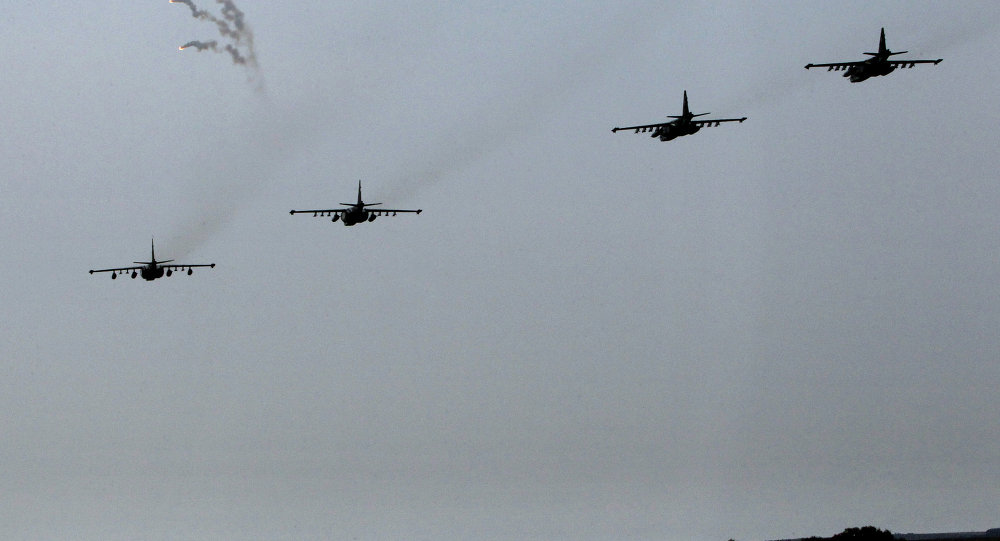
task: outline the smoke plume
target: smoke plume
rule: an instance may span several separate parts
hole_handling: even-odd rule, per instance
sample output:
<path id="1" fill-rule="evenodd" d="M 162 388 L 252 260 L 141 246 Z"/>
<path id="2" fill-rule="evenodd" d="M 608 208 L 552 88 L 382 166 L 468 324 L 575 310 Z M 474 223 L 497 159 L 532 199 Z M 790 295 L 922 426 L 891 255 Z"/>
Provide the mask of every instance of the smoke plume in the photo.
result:
<path id="1" fill-rule="evenodd" d="M 244 13 L 230 0 L 216 0 L 216 4 L 221 4 L 221 18 L 206 10 L 199 9 L 192 0 L 170 0 L 170 3 L 177 3 L 186 5 L 190 9 L 192 17 L 212 23 L 216 26 L 220 36 L 229 42 L 220 47 L 218 41 L 192 41 L 179 48 L 183 50 L 189 47 L 194 47 L 198 51 L 208 50 L 219 53 L 229 53 L 234 64 L 241 65 L 250 70 L 251 79 L 259 79 L 258 66 L 255 52 L 253 34 L 251 30 L 244 20 Z"/>
<path id="2" fill-rule="evenodd" d="M 245 65 L 247 61 L 232 44 L 227 44 L 223 49 L 231 55 L 232 59 L 235 64 Z"/>
<path id="3" fill-rule="evenodd" d="M 164 244 L 170 246 L 170 256 L 180 259 L 196 253 L 201 246 L 232 226 L 239 214 L 253 208 L 251 203 L 261 190 L 272 194 L 279 183 L 277 173 L 287 166 L 290 160 L 319 137 L 328 126 L 317 117 L 317 111 L 312 107 L 298 103 L 290 108 L 279 107 L 269 100 L 262 100 L 245 115 L 232 121 L 232 131 L 242 136 L 222 138 L 217 144 L 209 146 L 194 145 L 200 148 L 182 160 L 186 171 L 197 172 L 197 179 L 192 173 L 172 208 L 177 209 L 173 226 L 164 235 Z M 287 209 L 282 208 L 274 216 L 287 216 Z"/>
<path id="4" fill-rule="evenodd" d="M 187 43 L 179 47 L 180 51 L 192 47 L 196 48 L 197 51 L 201 51 L 205 49 L 209 49 L 215 51 L 217 50 L 217 42 L 213 40 L 214 41 L 203 42 L 195 40 Z"/>
<path id="5" fill-rule="evenodd" d="M 208 13 L 204 11 L 198 10 L 191 0 L 170 0 L 170 3 L 179 3 L 187 5 L 190 9 L 193 17 L 203 19 L 209 15 Z"/>

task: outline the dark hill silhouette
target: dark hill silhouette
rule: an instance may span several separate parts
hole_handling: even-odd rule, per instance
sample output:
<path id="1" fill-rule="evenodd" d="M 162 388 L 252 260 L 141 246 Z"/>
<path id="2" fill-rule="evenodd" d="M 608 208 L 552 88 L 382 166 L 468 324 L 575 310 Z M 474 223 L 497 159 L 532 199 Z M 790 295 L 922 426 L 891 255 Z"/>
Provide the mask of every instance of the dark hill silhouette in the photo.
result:
<path id="1" fill-rule="evenodd" d="M 882 530 L 873 526 L 847 528 L 842 532 L 829 537 L 814 536 L 807 538 L 788 539 L 775 541 L 915 541 L 1000 541 L 1000 528 L 994 528 L 981 532 L 922 533 L 893 534 L 888 530 Z"/>

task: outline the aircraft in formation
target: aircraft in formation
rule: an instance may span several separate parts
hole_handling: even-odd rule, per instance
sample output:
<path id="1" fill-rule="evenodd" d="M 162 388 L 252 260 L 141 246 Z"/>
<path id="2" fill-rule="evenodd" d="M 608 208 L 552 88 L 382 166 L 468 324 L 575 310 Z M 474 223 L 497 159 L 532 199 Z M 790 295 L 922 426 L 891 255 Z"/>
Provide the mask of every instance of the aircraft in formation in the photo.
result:
<path id="1" fill-rule="evenodd" d="M 307 210 L 291 210 L 290 214 L 303 213 L 311 213 L 315 216 L 333 216 L 332 221 L 341 221 L 345 226 L 349 226 L 368 221 L 374 221 L 377 216 L 386 215 L 394 216 L 398 213 L 413 213 L 420 214 L 423 209 L 384 209 L 370 210 L 366 209 L 383 203 L 364 203 L 362 199 L 361 184 L 359 180 L 358 199 L 356 203 L 341 203 L 346 208 Z M 130 273 L 133 280 L 139 275 L 148 282 L 165 276 L 171 276 L 175 270 L 184 271 L 186 268 L 188 276 L 193 273 L 193 268 L 202 267 L 214 268 L 216 263 L 206 264 L 179 264 L 165 265 L 175 260 L 157 261 L 155 257 L 155 244 L 151 240 L 151 261 L 145 262 L 135 262 L 138 266 L 92 270 L 88 273 L 112 272 L 111 278 L 116 279 L 119 274 Z"/>
<path id="2" fill-rule="evenodd" d="M 166 276 L 171 276 L 174 270 L 184 271 L 186 268 L 188 276 L 192 274 L 192 269 L 196 267 L 207 267 L 214 268 L 216 264 L 174 265 L 163 265 L 175 260 L 157 261 L 155 257 L 155 246 L 151 240 L 151 261 L 147 262 L 132 262 L 142 266 L 94 270 L 89 271 L 90 274 L 104 272 L 112 272 L 111 278 L 116 279 L 119 274 L 124 274 L 131 271 L 131 278 L 135 279 L 139 274 L 144 280 L 151 281 Z"/>
<path id="3" fill-rule="evenodd" d="M 669 122 L 654 124 L 613 128 L 611 132 L 615 133 L 621 130 L 633 130 L 637 133 L 651 131 L 651 137 L 659 137 L 661 141 L 668 141 L 680 136 L 689 135 L 697 132 L 703 127 L 719 126 L 722 122 L 737 122 L 742 123 L 746 118 L 692 120 L 696 117 L 704 116 L 711 113 L 692 114 L 689 109 L 686 89 L 683 95 L 683 110 L 680 116 L 667 116 L 673 119 Z"/>
<path id="4" fill-rule="evenodd" d="M 369 210 L 365 208 L 383 204 L 381 203 L 364 203 L 362 199 L 361 183 L 359 179 L 358 198 L 356 203 L 339 203 L 346 208 L 330 209 L 300 210 L 291 210 L 290 215 L 311 213 L 315 217 L 332 216 L 332 222 L 341 221 L 344 226 L 352 226 L 359 223 L 374 221 L 378 215 L 394 216 L 398 213 L 413 213 L 420 214 L 422 209 L 411 210 L 405 209 L 381 209 Z"/>
<path id="5" fill-rule="evenodd" d="M 939 64 L 943 59 L 929 60 L 891 60 L 890 57 L 908 52 L 906 51 L 894 52 L 886 49 L 884 28 L 882 27 L 878 53 L 864 52 L 871 57 L 862 61 L 818 64 L 807 64 L 804 68 L 825 67 L 830 71 L 845 71 L 844 77 L 849 77 L 852 83 L 863 81 L 874 76 L 884 76 L 899 68 L 912 68 L 919 64 Z M 659 137 L 661 141 L 669 141 L 678 137 L 695 133 L 704 127 L 718 126 L 725 122 L 744 122 L 748 117 L 736 118 L 694 120 L 711 113 L 692 114 L 689 109 L 686 89 L 683 94 L 683 107 L 681 115 L 667 117 L 674 120 L 662 123 L 612 128 L 613 133 L 623 130 L 633 130 L 637 133 L 651 132 L 651 137 Z M 394 216 L 398 213 L 421 213 L 423 209 L 367 209 L 382 203 L 364 203 L 362 199 L 361 184 L 359 180 L 357 203 L 341 203 L 344 208 L 304 210 L 291 210 L 290 214 L 311 214 L 315 217 L 332 216 L 332 222 L 341 221 L 345 226 L 374 221 L 379 215 Z M 190 265 L 164 265 L 174 260 L 157 261 L 155 257 L 155 247 L 151 241 L 151 262 L 133 262 L 141 266 L 94 270 L 89 273 L 111 272 L 114 280 L 119 274 L 130 273 L 133 279 L 140 275 L 143 279 L 150 281 L 166 276 L 171 276 L 174 270 L 187 270 L 188 275 L 192 274 L 192 269 L 198 267 L 215 267 L 215 263 Z"/>
<path id="6" fill-rule="evenodd" d="M 897 68 L 912 68 L 919 64 L 932 64 L 937 65 L 943 59 L 929 60 L 890 60 L 891 56 L 903 54 L 909 51 L 892 52 L 886 48 L 884 27 L 881 31 L 878 53 L 868 52 L 862 53 L 872 57 L 865 60 L 852 62 L 813 64 L 806 64 L 805 69 L 816 67 L 826 67 L 830 71 L 845 71 L 843 77 L 849 77 L 852 83 L 860 82 L 874 76 L 886 76 Z"/>

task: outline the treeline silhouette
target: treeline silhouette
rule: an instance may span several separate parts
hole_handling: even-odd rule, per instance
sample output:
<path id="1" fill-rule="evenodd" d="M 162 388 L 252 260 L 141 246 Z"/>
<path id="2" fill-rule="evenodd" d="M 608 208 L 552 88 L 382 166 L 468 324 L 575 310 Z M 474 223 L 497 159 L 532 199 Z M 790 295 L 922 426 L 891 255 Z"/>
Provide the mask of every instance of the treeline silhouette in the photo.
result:
<path id="1" fill-rule="evenodd" d="M 871 526 L 847 528 L 842 532 L 829 537 L 814 536 L 806 538 L 789 539 L 781 541 L 1000 541 L 1000 527 L 981 532 L 928 533 L 922 534 L 907 533 L 901 534 L 894 534 L 888 530 L 884 530 Z"/>
<path id="2" fill-rule="evenodd" d="M 895 536 L 888 529 L 884 530 L 871 526 L 858 527 L 848 528 L 843 531 L 828 538 L 818 537 L 814 536 L 809 538 L 810 540 L 851 541 L 893 541 Z"/>

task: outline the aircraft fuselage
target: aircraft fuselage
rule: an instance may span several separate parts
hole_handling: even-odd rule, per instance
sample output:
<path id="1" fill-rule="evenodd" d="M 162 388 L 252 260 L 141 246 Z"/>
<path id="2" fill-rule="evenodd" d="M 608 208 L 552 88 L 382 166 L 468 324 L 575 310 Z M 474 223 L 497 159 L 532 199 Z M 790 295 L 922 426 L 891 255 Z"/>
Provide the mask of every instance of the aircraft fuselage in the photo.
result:
<path id="1" fill-rule="evenodd" d="M 140 270 L 140 275 L 144 280 L 151 281 L 163 277 L 165 272 L 164 268 L 154 264 L 149 264 L 151 265 L 147 265 Z"/>
<path id="2" fill-rule="evenodd" d="M 364 210 L 364 207 L 352 207 L 350 210 L 340 213 L 340 218 L 344 226 L 350 226 L 367 221 L 372 221 L 376 218 L 372 212 Z"/>
<path id="3" fill-rule="evenodd" d="M 842 76 L 850 78 L 850 82 L 854 83 L 863 81 L 871 77 L 878 76 L 884 76 L 894 71 L 896 67 L 888 62 L 875 58 L 870 58 L 861 64 L 850 66 Z"/>
<path id="4" fill-rule="evenodd" d="M 661 141 L 669 141 L 681 136 L 693 134 L 699 131 L 701 127 L 692 123 L 680 121 L 675 121 L 653 130 L 651 137 L 659 137 Z"/>
<path id="5" fill-rule="evenodd" d="M 192 267 L 206 267 L 215 268 L 215 263 L 208 264 L 186 265 L 166 265 L 174 260 L 157 261 L 155 257 L 155 249 L 151 243 L 151 261 L 134 261 L 133 263 L 142 266 L 94 270 L 89 270 L 90 274 L 105 272 L 111 272 L 111 279 L 117 279 L 119 274 L 123 276 L 128 275 L 133 279 L 140 277 L 146 281 L 152 281 L 167 276 L 171 276 L 176 269 L 184 270 L 186 267 L 188 276 L 192 274 Z"/>
<path id="6" fill-rule="evenodd" d="M 381 203 L 363 203 L 361 192 L 361 185 L 359 180 L 357 203 L 340 203 L 344 207 L 333 209 L 301 210 L 290 210 L 291 215 L 297 214 L 312 213 L 314 217 L 320 216 L 327 217 L 332 216 L 331 222 L 341 221 L 344 226 L 352 226 L 364 222 L 371 222 L 383 214 L 395 216 L 399 212 L 420 214 L 422 209 L 387 209 L 380 207 Z M 375 207 L 379 207 L 368 211 L 366 207 Z"/>

